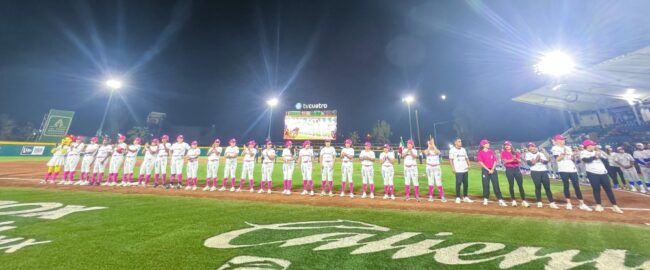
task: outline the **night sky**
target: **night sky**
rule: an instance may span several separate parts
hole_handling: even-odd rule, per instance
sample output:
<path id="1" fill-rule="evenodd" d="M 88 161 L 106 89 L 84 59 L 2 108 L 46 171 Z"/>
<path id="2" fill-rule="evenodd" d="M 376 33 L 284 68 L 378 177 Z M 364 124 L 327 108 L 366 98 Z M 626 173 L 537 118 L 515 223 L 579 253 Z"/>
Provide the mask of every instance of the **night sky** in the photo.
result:
<path id="1" fill-rule="evenodd" d="M 167 112 L 169 124 L 188 126 L 214 126 L 221 139 L 231 137 L 264 139 L 268 123 L 265 99 L 280 94 L 281 105 L 274 111 L 272 135 L 276 141 L 281 137 L 283 113 L 297 103 L 325 103 L 339 112 L 339 130 L 346 135 L 354 129 L 365 135 L 378 120 L 387 120 L 393 127 L 393 139 L 409 136 L 407 106 L 399 100 L 408 93 L 415 94 L 423 138 L 433 132 L 432 122 L 451 120 L 455 107 L 468 107 L 472 116 L 470 122 L 483 138 L 522 141 L 545 138 L 566 128 L 557 111 L 514 102 L 510 99 L 550 82 L 549 78 L 534 73 L 533 66 L 543 52 L 561 49 L 573 55 L 580 66 L 584 67 L 650 45 L 650 1 L 376 1 L 0 1 L 0 10 L 0 113 L 7 113 L 19 121 L 30 121 L 39 126 L 44 114 L 51 108 L 76 111 L 71 133 L 95 134 L 109 94 L 102 83 L 111 76 L 122 78 L 127 84 L 112 107 L 107 123 L 109 129 L 123 132 L 144 121 L 150 111 Z M 447 140 L 454 136 L 452 125 L 440 125 L 438 131 Z M 442 94 L 449 96 L 445 103 L 438 98 Z"/>

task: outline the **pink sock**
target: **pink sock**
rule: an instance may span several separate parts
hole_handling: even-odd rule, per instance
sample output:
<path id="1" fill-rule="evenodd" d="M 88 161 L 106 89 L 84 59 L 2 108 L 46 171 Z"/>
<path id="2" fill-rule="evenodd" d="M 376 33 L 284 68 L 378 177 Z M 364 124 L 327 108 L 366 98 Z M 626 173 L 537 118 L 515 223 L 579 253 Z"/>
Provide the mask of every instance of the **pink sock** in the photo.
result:
<path id="1" fill-rule="evenodd" d="M 178 184 L 181 185 L 183 184 L 183 176 L 184 175 L 180 174 L 178 175 L 177 176 Z"/>
<path id="2" fill-rule="evenodd" d="M 367 188 L 367 184 L 362 184 L 362 193 L 364 193 L 365 195 Z"/>
<path id="3" fill-rule="evenodd" d="M 350 182 L 349 185 L 349 191 L 350 193 L 354 193 L 354 187 L 353 182 Z"/>
<path id="4" fill-rule="evenodd" d="M 438 186 L 438 190 L 440 198 L 443 198 L 444 196 L 444 190 L 442 186 Z"/>
<path id="5" fill-rule="evenodd" d="M 218 181 L 216 177 L 215 177 L 213 178 L 212 179 L 212 183 L 213 185 L 211 186 L 216 187 L 218 183 Z"/>
<path id="6" fill-rule="evenodd" d="M 92 176 L 91 183 L 94 184 L 97 177 L 97 173 L 93 173 Z"/>
<path id="7" fill-rule="evenodd" d="M 141 184 L 142 183 L 144 179 L 144 175 L 140 174 L 142 175 L 139 175 L 138 180 L 138 184 Z"/>
<path id="8" fill-rule="evenodd" d="M 49 172 L 44 175 L 44 179 L 45 181 L 49 180 L 50 176 L 51 178 L 52 173 L 50 172 Z"/>
<path id="9" fill-rule="evenodd" d="M 408 198 L 410 197 L 410 185 L 405 185 L 405 197 Z"/>
<path id="10" fill-rule="evenodd" d="M 265 181 L 261 181 L 260 186 L 260 188 L 261 190 L 265 189 L 266 183 Z"/>
<path id="11" fill-rule="evenodd" d="M 227 179 L 225 176 L 222 180 L 222 187 L 225 188 L 226 186 Z"/>
<path id="12" fill-rule="evenodd" d="M 165 185 L 167 180 L 167 177 L 165 173 L 163 173 L 162 176 L 162 184 Z"/>
<path id="13" fill-rule="evenodd" d="M 56 172 L 52 175 L 54 176 L 51 178 L 55 181 L 58 177 L 58 174 L 60 173 Z"/>
<path id="14" fill-rule="evenodd" d="M 346 183 L 342 181 L 341 184 L 341 191 L 344 193 L 346 189 Z"/>
<path id="15" fill-rule="evenodd" d="M 239 189 L 243 189 L 243 184 L 245 180 L 244 179 L 240 179 L 239 184 Z"/>
<path id="16" fill-rule="evenodd" d="M 272 188 L 272 181 L 267 181 L 266 186 L 267 184 L 267 190 L 271 190 Z"/>
<path id="17" fill-rule="evenodd" d="M 370 184 L 370 193 L 374 194 L 374 184 Z"/>
<path id="18" fill-rule="evenodd" d="M 414 188 L 415 190 L 414 194 L 415 192 L 415 198 L 419 198 L 419 194 L 420 194 L 419 190 L 419 186 L 415 186 Z"/>
<path id="19" fill-rule="evenodd" d="M 231 188 L 234 187 L 235 187 L 236 181 L 235 177 L 232 177 L 231 180 Z"/>
<path id="20" fill-rule="evenodd" d="M 104 177 L 103 179 L 104 173 L 99 173 L 98 178 L 98 182 L 97 182 L 98 184 L 104 181 Z"/>
<path id="21" fill-rule="evenodd" d="M 313 182 L 315 181 L 311 180 L 308 180 L 309 188 L 310 192 L 311 191 L 315 190 L 313 188 Z"/>
<path id="22" fill-rule="evenodd" d="M 253 189 L 254 187 L 254 180 L 253 179 L 249 179 L 249 189 Z"/>
<path id="23" fill-rule="evenodd" d="M 145 178 L 145 185 L 147 185 L 148 184 L 150 179 L 150 175 L 146 175 Z"/>
<path id="24" fill-rule="evenodd" d="M 307 181 L 303 179 L 303 190 L 307 190 Z"/>
<path id="25" fill-rule="evenodd" d="M 159 174 L 155 174 L 154 177 L 154 184 L 157 185 L 159 184 L 159 176 L 160 176 Z"/>
<path id="26" fill-rule="evenodd" d="M 428 187 L 428 197 L 432 197 L 433 195 L 433 187 L 434 186 L 430 185 Z"/>
<path id="27" fill-rule="evenodd" d="M 322 193 L 325 192 L 326 186 L 326 182 L 327 181 L 323 180 L 321 182 L 321 191 Z"/>
<path id="28" fill-rule="evenodd" d="M 333 189 L 333 181 L 328 181 L 328 186 L 330 194 L 331 193 Z"/>

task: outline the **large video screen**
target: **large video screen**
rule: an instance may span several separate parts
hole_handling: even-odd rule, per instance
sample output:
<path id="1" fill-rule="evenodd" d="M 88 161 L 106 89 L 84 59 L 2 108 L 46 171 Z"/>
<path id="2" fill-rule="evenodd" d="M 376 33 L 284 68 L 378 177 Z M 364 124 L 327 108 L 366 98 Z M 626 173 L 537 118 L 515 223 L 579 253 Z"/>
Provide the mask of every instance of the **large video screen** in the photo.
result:
<path id="1" fill-rule="evenodd" d="M 284 140 L 325 140 L 327 139 L 336 140 L 337 121 L 337 115 L 335 110 L 330 110 L 326 111 L 287 111 L 285 117 Z"/>

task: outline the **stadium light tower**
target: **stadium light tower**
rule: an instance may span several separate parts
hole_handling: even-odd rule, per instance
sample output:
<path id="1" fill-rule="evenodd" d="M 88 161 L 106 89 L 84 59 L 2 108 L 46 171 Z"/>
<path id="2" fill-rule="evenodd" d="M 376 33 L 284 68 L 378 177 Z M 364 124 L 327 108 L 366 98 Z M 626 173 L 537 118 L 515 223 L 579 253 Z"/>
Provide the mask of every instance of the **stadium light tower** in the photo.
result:
<path id="1" fill-rule="evenodd" d="M 276 107 L 278 105 L 279 101 L 277 98 L 272 98 L 268 100 L 267 99 L 266 103 L 269 107 L 269 123 L 268 127 L 267 140 L 271 140 L 270 133 L 271 135 L 271 133 L 272 113 L 275 106 Z"/>
<path id="2" fill-rule="evenodd" d="M 110 91 L 109 98 L 105 108 L 103 116 L 98 129 L 95 136 L 99 137 L 103 135 L 103 128 L 105 120 L 107 116 L 108 110 L 110 106 L 114 92 L 119 90 L 121 89 L 123 85 L 122 81 L 121 81 L 117 79 L 107 79 L 104 84 Z"/>
<path id="3" fill-rule="evenodd" d="M 540 62 L 534 66 L 536 73 L 558 77 L 571 73 L 575 68 L 575 63 L 571 56 L 561 51 L 553 51 L 543 55 Z"/>
<path id="4" fill-rule="evenodd" d="M 441 100 L 445 101 L 447 98 L 448 97 L 444 94 L 443 93 L 440 97 Z"/>
<path id="5" fill-rule="evenodd" d="M 401 100 L 407 104 L 409 120 L 409 129 L 410 139 L 413 139 L 412 129 L 411 110 L 411 102 L 412 104 L 415 100 L 414 96 L 410 95 L 409 95 L 405 97 Z"/>

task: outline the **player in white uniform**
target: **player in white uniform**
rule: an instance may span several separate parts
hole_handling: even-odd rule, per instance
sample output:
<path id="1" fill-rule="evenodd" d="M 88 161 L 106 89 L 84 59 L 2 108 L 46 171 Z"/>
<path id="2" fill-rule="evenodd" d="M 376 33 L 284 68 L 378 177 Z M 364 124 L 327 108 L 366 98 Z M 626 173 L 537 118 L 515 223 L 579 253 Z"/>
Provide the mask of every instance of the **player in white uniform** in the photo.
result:
<path id="1" fill-rule="evenodd" d="M 62 139 L 61 143 L 55 146 L 50 152 L 54 155 L 50 159 L 47 164 L 47 172 L 44 177 L 41 183 L 47 184 L 51 177 L 52 183 L 54 183 L 57 178 L 62 165 L 64 164 L 65 155 L 69 150 L 70 138 L 66 137 Z"/>
<path id="2" fill-rule="evenodd" d="M 122 181 L 120 185 L 124 187 L 132 185 L 133 178 L 133 174 L 136 162 L 137 155 L 140 151 L 141 147 L 141 138 L 137 137 L 134 140 L 132 145 L 127 146 L 126 151 L 126 157 L 124 161 L 123 176 Z"/>
<path id="3" fill-rule="evenodd" d="M 115 186 L 116 184 L 120 168 L 124 159 L 124 155 L 126 151 L 127 145 L 125 142 L 126 138 L 123 134 L 118 134 L 118 142 L 114 145 L 109 165 L 109 176 L 106 183 L 102 185 Z"/>
<path id="4" fill-rule="evenodd" d="M 634 186 L 636 183 L 638 186 L 638 190 L 642 193 L 647 193 L 646 188 L 643 184 L 639 177 L 635 167 L 634 168 L 635 158 L 628 153 L 626 153 L 623 147 L 617 147 L 617 153 L 611 155 L 609 162 L 613 164 L 615 163 L 623 172 L 624 178 L 628 179 L 630 186 L 630 191 L 636 192 L 637 190 Z M 640 146 L 644 146 L 641 143 Z"/>
<path id="5" fill-rule="evenodd" d="M 177 189 L 181 189 L 183 184 L 183 165 L 185 156 L 190 147 L 191 146 L 184 142 L 184 135 L 178 135 L 176 139 L 176 143 L 171 146 L 171 158 L 170 183 L 168 187 L 169 188 L 173 187 L 175 181 L 177 184 Z"/>
<path id="6" fill-rule="evenodd" d="M 384 144 L 384 151 L 379 155 L 379 160 L 382 165 L 381 171 L 383 180 L 384 188 L 384 195 L 383 199 L 389 199 L 395 200 L 394 191 L 393 193 L 394 187 L 394 170 L 395 156 L 393 151 L 391 151 L 389 144 Z"/>
<path id="7" fill-rule="evenodd" d="M 353 180 L 353 166 L 354 150 L 352 147 L 352 139 L 345 139 L 345 147 L 341 149 L 340 157 L 342 162 L 341 167 L 342 172 L 341 187 L 341 197 L 345 196 L 345 192 L 346 186 L 349 182 L 349 187 L 350 197 L 352 198 L 354 197 Z"/>
<path id="8" fill-rule="evenodd" d="M 81 173 L 79 185 L 86 185 L 91 184 L 90 181 L 91 166 L 94 160 L 95 160 L 95 156 L 100 146 L 97 144 L 98 138 L 96 137 L 92 137 L 89 144 L 85 145 L 85 146 L 82 152 L 83 157 L 82 160 L 80 172 Z"/>
<path id="9" fill-rule="evenodd" d="M 265 144 L 265 149 L 261 152 L 262 158 L 262 174 L 261 185 L 260 189 L 257 193 L 262 193 L 266 190 L 269 195 L 271 193 L 272 185 L 272 176 L 274 164 L 276 156 L 276 153 L 272 143 L 269 139 Z"/>
<path id="10" fill-rule="evenodd" d="M 197 183 L 198 163 L 198 159 L 202 151 L 198 147 L 198 141 L 192 141 L 191 144 L 190 149 L 187 149 L 185 159 L 187 159 L 187 167 L 186 171 L 187 177 L 187 183 L 186 190 L 191 190 L 193 191 L 197 189 Z"/>
<path id="11" fill-rule="evenodd" d="M 298 155 L 299 157 L 298 159 L 301 166 L 301 171 L 303 179 L 303 191 L 300 195 L 309 195 L 314 196 L 313 186 L 312 171 L 313 167 L 312 166 L 312 162 L 314 155 L 313 149 L 311 147 L 311 142 L 307 140 L 303 142 L 303 148 L 300 150 Z"/>
<path id="12" fill-rule="evenodd" d="M 617 205 L 616 199 L 605 167 L 600 153 L 596 150 L 596 143 L 590 140 L 586 140 L 582 142 L 583 149 L 580 153 L 580 159 L 583 161 L 588 180 L 591 185 L 596 204 L 595 211 L 600 212 L 604 211 L 604 209 L 601 205 L 601 196 L 600 191 L 601 187 L 604 189 L 609 201 L 612 205 L 612 209 L 614 212 L 622 214 L 623 212 Z"/>
<path id="13" fill-rule="evenodd" d="M 336 156 L 336 152 L 335 148 L 331 146 L 331 140 L 327 139 L 325 141 L 325 146 L 321 148 L 319 155 L 321 170 L 322 179 L 321 184 L 321 196 L 325 196 L 328 193 L 330 197 L 334 195 L 332 189 L 333 187 L 333 175 L 334 167 Z"/>
<path id="14" fill-rule="evenodd" d="M 635 150 L 633 156 L 635 160 L 639 167 L 645 182 L 646 187 L 650 189 L 650 144 L 647 146 L 645 146 L 641 143 L 637 143 L 635 146 Z M 637 185 L 642 185 L 644 184 L 641 180 L 637 180 Z M 630 179 L 630 184 L 632 181 Z M 638 179 L 639 177 L 634 178 Z"/>
<path id="15" fill-rule="evenodd" d="M 295 154 L 292 148 L 292 141 L 285 141 L 285 147 L 282 152 L 283 166 L 283 195 L 290 195 L 292 186 L 292 180 L 295 163 L 295 158 L 296 160 Z"/>
<path id="16" fill-rule="evenodd" d="M 454 140 L 454 145 L 450 148 L 449 153 L 449 157 L 451 168 L 455 175 L 456 184 L 455 186 L 456 196 L 455 203 L 461 203 L 461 193 L 460 189 L 462 184 L 463 190 L 463 197 L 462 201 L 468 203 L 474 202 L 468 196 L 468 174 L 470 167 L 470 162 L 465 148 L 462 147 L 462 141 L 459 137 Z"/>
<path id="17" fill-rule="evenodd" d="M 359 155 L 359 160 L 361 161 L 362 169 L 361 167 L 362 181 L 362 198 L 366 198 L 366 192 L 369 184 L 370 191 L 369 196 L 372 199 L 374 199 L 374 162 L 376 157 L 375 153 L 371 149 L 372 146 L 370 142 L 366 142 L 364 145 L 364 150 L 361 151 Z"/>
<path id="18" fill-rule="evenodd" d="M 144 158 L 139 170 L 138 183 L 139 186 L 146 187 L 148 184 L 156 161 L 159 148 L 159 140 L 156 138 L 151 141 L 151 145 L 147 144 L 143 147 L 142 151 L 144 154 Z M 155 178 L 154 183 L 157 187 L 159 178 Z"/>
<path id="19" fill-rule="evenodd" d="M 206 185 L 202 191 L 215 191 L 217 188 L 217 184 L 218 172 L 220 157 L 223 151 L 222 147 L 220 147 L 220 143 L 221 143 L 220 139 L 216 139 L 211 147 L 207 153 L 208 159 L 206 175 Z"/>
<path id="20" fill-rule="evenodd" d="M 158 148 L 158 152 L 156 157 L 156 161 L 154 167 L 155 179 L 154 188 L 158 187 L 157 186 L 158 180 L 161 175 L 162 177 L 162 185 L 166 187 L 167 177 L 167 167 L 168 159 L 171 149 L 171 145 L 169 142 L 169 136 L 165 134 L 161 136 L 161 141 Z"/>
<path id="21" fill-rule="evenodd" d="M 243 189 L 244 182 L 248 179 L 249 187 L 249 192 L 254 192 L 254 178 L 255 158 L 257 154 L 256 143 L 254 140 L 248 142 L 247 146 L 245 145 L 241 153 L 242 159 L 242 169 L 241 176 L 239 184 L 239 188 L 235 191 L 240 193 Z"/>
<path id="22" fill-rule="evenodd" d="M 70 144 L 70 148 L 66 155 L 64 166 L 63 180 L 59 183 L 67 185 L 73 184 L 75 176 L 76 169 L 80 159 L 80 156 L 83 150 L 85 145 L 83 136 L 77 136 L 74 142 Z"/>
<path id="23" fill-rule="evenodd" d="M 441 153 L 435 144 L 433 138 L 430 138 L 428 142 L 428 148 L 424 152 L 426 159 L 426 171 L 428 182 L 428 200 L 433 203 L 434 185 L 437 186 L 438 191 L 441 202 L 446 202 L 442 181 L 440 163 L 440 153 Z"/>
<path id="24" fill-rule="evenodd" d="M 418 156 L 417 151 L 414 147 L 414 142 L 411 138 L 407 142 L 407 147 L 403 150 L 402 155 L 404 158 L 404 167 L 405 189 L 405 200 L 410 200 L 410 189 L 412 184 L 414 188 L 415 201 L 420 201 L 419 194 L 418 168 L 417 167 L 417 158 Z"/>
<path id="25" fill-rule="evenodd" d="M 541 200 L 541 191 L 542 187 L 544 188 L 549 202 L 549 207 L 553 209 L 559 209 L 559 207 L 555 204 L 550 186 L 550 180 L 548 174 L 548 169 L 547 165 L 549 162 L 547 156 L 540 152 L 539 152 L 537 147 L 534 143 L 530 142 L 527 145 L 529 151 L 525 154 L 524 159 L 530 167 L 531 173 L 531 177 L 533 181 L 535 188 L 535 194 L 538 208 L 542 208 L 543 204 Z"/>
<path id="26" fill-rule="evenodd" d="M 93 167 L 92 185 L 99 186 L 103 180 L 103 176 L 105 171 L 105 167 L 109 159 L 109 155 L 113 150 L 113 146 L 109 144 L 111 140 L 107 137 L 104 137 L 102 141 L 102 145 L 98 148 Z"/>
<path id="27" fill-rule="evenodd" d="M 578 153 L 573 150 L 572 148 L 565 145 L 565 138 L 559 134 L 553 137 L 554 145 L 551 150 L 551 154 L 557 161 L 558 172 L 563 183 L 564 195 L 567 202 L 566 207 L 569 211 L 573 209 L 570 199 L 570 186 L 573 186 L 576 196 L 579 201 L 579 209 L 586 211 L 591 211 L 593 210 L 584 203 L 580 187 L 579 180 L 578 170 L 574 160 L 579 160 Z"/>
<path id="28" fill-rule="evenodd" d="M 222 181 L 222 186 L 218 191 L 226 191 L 226 183 L 229 177 L 230 179 L 230 187 L 231 185 L 230 191 L 233 192 L 235 191 L 235 184 L 236 178 L 235 173 L 237 165 L 237 158 L 239 155 L 239 149 L 236 145 L 236 139 L 233 138 L 229 140 L 229 146 L 225 149 L 224 156 L 226 158 L 225 163 L 224 173 L 224 177 Z"/>

